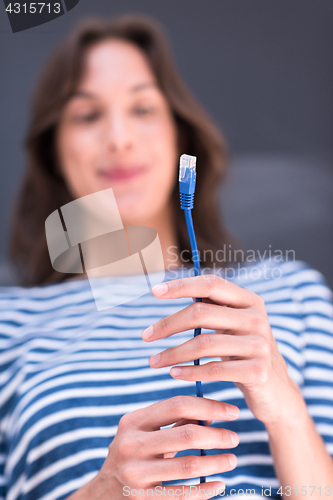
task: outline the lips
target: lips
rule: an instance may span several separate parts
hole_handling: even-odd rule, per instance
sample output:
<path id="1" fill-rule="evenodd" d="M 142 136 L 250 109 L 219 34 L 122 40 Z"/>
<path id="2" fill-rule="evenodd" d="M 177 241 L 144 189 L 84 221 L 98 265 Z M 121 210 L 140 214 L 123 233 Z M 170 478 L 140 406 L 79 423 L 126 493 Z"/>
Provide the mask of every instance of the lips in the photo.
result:
<path id="1" fill-rule="evenodd" d="M 141 175 L 146 169 L 146 167 L 142 165 L 116 165 L 111 168 L 99 171 L 99 174 L 102 178 L 116 182 L 119 181 L 127 181 L 135 178 Z"/>

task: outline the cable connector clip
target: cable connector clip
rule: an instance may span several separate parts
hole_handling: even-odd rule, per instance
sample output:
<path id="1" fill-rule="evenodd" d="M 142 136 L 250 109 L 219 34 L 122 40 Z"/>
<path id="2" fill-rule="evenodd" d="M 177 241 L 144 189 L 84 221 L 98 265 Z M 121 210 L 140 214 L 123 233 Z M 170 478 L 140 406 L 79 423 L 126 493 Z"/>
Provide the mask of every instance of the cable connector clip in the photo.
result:
<path id="1" fill-rule="evenodd" d="M 179 173 L 179 188 L 180 194 L 181 208 L 185 210 L 193 208 L 195 187 L 196 183 L 196 157 L 185 154 L 180 156 Z"/>

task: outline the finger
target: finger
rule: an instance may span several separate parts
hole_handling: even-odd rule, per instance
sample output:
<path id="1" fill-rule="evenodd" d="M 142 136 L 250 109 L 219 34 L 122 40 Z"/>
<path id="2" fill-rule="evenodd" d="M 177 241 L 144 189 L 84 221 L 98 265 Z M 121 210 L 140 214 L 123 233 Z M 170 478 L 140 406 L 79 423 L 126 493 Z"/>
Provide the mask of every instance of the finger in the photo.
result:
<path id="1" fill-rule="evenodd" d="M 161 496 L 162 491 L 164 496 L 172 499 L 183 500 L 187 499 L 196 500 L 206 498 L 210 498 L 214 497 L 218 495 L 222 496 L 225 489 L 225 485 L 222 481 L 218 481 L 211 482 L 201 483 L 197 485 L 178 485 L 162 487 L 155 487 L 156 494 L 156 498 Z"/>
<path id="2" fill-rule="evenodd" d="M 222 402 L 206 398 L 199 398 L 195 396 L 177 396 L 155 403 L 145 408 L 136 410 L 123 416 L 119 423 L 119 428 L 123 425 L 129 424 L 139 429 L 148 431 L 159 430 L 161 426 L 171 425 L 182 418 L 200 420 L 233 420 L 239 417 L 239 411 L 238 407 Z"/>
<path id="3" fill-rule="evenodd" d="M 236 356 L 244 358 L 250 358 L 265 354 L 267 346 L 267 341 L 261 337 L 255 336 L 247 335 L 241 343 L 237 337 L 230 335 L 220 335 L 216 334 L 201 334 L 189 340 L 178 346 L 167 349 L 149 358 L 149 363 L 152 368 L 159 368 L 187 362 L 204 357 L 221 357 L 221 353 L 224 356 Z"/>
<path id="4" fill-rule="evenodd" d="M 170 371 L 170 375 L 175 378 L 178 379 L 190 381 L 225 381 L 236 382 L 246 384 L 256 383 L 258 378 L 262 381 L 265 376 L 265 367 L 255 359 L 249 360 L 216 361 L 197 366 L 191 365 L 173 367 Z"/>
<path id="5" fill-rule="evenodd" d="M 182 419 L 172 426 L 172 428 L 174 428 L 182 425 L 191 424 L 195 424 L 199 425 L 199 420 Z M 173 452 L 164 453 L 164 458 L 172 458 L 179 452 L 177 451 L 171 451 Z M 213 421 L 214 420 L 208 420 L 204 422 L 206 426 L 210 426 Z"/>
<path id="6" fill-rule="evenodd" d="M 152 288 L 152 292 L 156 297 L 171 298 L 191 297 L 210 298 L 213 302 L 236 308 L 246 308 L 262 304 L 263 301 L 259 295 L 227 280 L 213 274 L 205 274 L 200 276 L 178 279 L 156 285 Z"/>
<path id="7" fill-rule="evenodd" d="M 192 449 L 227 449 L 236 447 L 239 443 L 239 438 L 236 433 L 228 429 L 205 426 L 201 426 L 196 424 L 187 424 L 185 425 L 148 433 L 145 438 L 145 454 L 149 449 L 149 455 L 154 456 L 166 453 L 177 452 Z"/>
<path id="8" fill-rule="evenodd" d="M 243 335 L 253 333 L 258 333 L 261 335 L 267 335 L 269 331 L 269 324 L 266 316 L 253 310 L 238 310 L 213 304 L 209 304 L 200 302 L 196 302 L 173 314 L 158 321 L 143 331 L 142 336 L 143 340 L 150 342 L 182 332 L 196 328 L 203 328 L 211 330 L 227 330 L 235 334 L 239 334 Z"/>
<path id="9" fill-rule="evenodd" d="M 200 424 L 199 420 L 181 419 L 181 420 L 175 423 L 172 427 L 173 428 L 183 425 L 190 424 L 195 424 L 200 425 Z M 165 453 L 164 454 L 164 458 L 172 458 L 179 452 L 177 451 L 171 451 L 173 452 Z M 213 421 L 214 420 L 206 420 L 205 423 L 206 426 L 210 426 Z"/>
<path id="10" fill-rule="evenodd" d="M 214 455 L 198 456 L 190 455 L 183 457 L 177 457 L 169 459 L 159 459 L 149 462 L 151 464 L 150 473 L 151 477 L 150 478 L 151 482 L 156 482 L 161 480 L 166 481 L 171 480 L 195 478 L 205 476 L 226 472 L 234 469 L 237 464 L 237 457 L 232 454 L 222 454 L 220 455 Z"/>

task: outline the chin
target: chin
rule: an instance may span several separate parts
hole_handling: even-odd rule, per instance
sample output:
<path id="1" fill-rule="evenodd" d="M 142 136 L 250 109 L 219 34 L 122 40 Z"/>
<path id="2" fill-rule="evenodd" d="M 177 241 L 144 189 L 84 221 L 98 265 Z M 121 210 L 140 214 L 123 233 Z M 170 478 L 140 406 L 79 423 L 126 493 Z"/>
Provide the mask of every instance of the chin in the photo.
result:
<path id="1" fill-rule="evenodd" d="M 149 220 L 151 216 L 151 212 L 144 209 L 145 208 L 137 205 L 117 203 L 121 218 L 124 225 L 144 225 L 145 221 Z"/>
<path id="2" fill-rule="evenodd" d="M 162 200 L 161 197 L 156 197 L 156 189 L 154 189 L 150 186 L 144 185 L 141 181 L 140 186 L 131 187 L 119 186 L 106 185 L 99 183 L 95 187 L 95 191 L 107 189 L 111 187 L 113 191 L 121 218 L 124 225 L 147 225 L 152 218 L 156 215 L 156 211 L 159 211 Z"/>

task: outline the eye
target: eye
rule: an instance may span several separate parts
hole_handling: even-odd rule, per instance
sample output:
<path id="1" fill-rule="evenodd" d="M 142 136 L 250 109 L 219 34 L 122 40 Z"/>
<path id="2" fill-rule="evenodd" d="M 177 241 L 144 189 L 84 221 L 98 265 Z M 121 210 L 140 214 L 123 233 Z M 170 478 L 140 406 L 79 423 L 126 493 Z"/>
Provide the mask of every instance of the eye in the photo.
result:
<path id="1" fill-rule="evenodd" d="M 79 122 L 87 123 L 96 121 L 100 116 L 100 112 L 96 111 L 95 112 L 79 115 L 74 116 L 74 118 L 73 118 L 75 122 Z"/>
<path id="2" fill-rule="evenodd" d="M 139 106 L 134 108 L 134 114 L 138 115 L 139 116 L 144 116 L 153 114 L 155 112 L 155 108 L 152 106 Z"/>

